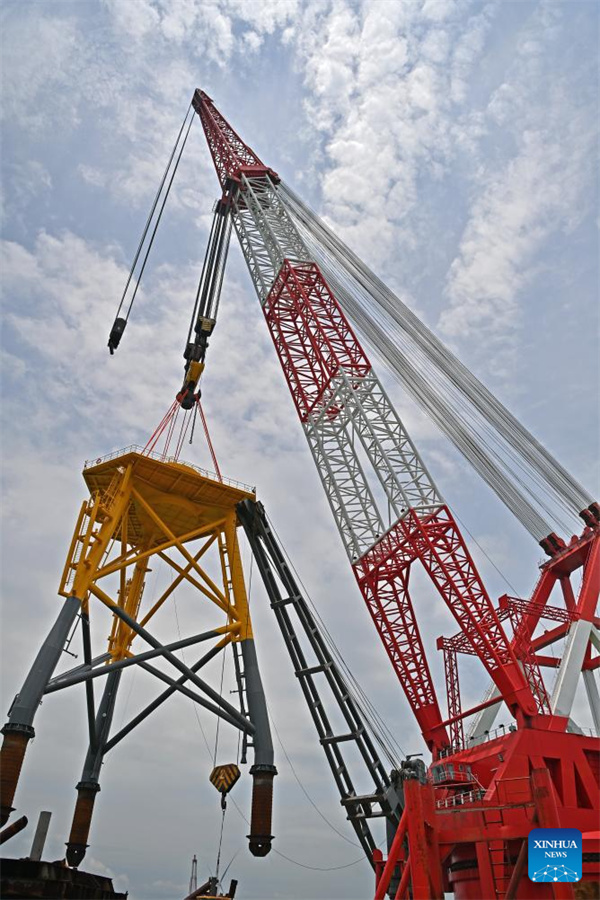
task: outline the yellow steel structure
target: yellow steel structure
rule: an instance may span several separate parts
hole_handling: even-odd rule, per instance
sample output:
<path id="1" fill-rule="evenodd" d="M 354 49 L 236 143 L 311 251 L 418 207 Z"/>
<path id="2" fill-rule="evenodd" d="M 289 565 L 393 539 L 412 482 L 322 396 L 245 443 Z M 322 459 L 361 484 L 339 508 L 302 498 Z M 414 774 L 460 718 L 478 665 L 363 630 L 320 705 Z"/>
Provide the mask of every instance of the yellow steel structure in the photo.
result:
<path id="1" fill-rule="evenodd" d="M 225 615 L 225 624 L 215 629 L 221 636 L 219 646 L 253 637 L 237 535 L 236 504 L 247 497 L 254 498 L 254 491 L 243 486 L 219 481 L 189 465 L 175 461 L 164 461 L 134 450 L 87 465 L 82 473 L 91 494 L 81 507 L 58 592 L 65 597 L 76 596 L 82 602 L 82 612 L 89 615 L 90 599 L 95 597 L 111 610 L 118 606 L 143 628 L 184 581 L 195 588 L 202 599 L 215 605 Z M 176 576 L 149 609 L 141 613 L 145 582 L 153 557 L 157 557 L 173 569 Z M 136 635 L 130 626 L 114 615 L 108 644 L 109 664 L 131 656 L 131 644 Z M 217 548 L 221 576 L 219 584 L 210 576 L 202 564 L 210 548 Z M 107 577 L 116 573 L 118 577 L 117 594 L 113 597 L 105 586 Z"/>
<path id="2" fill-rule="evenodd" d="M 33 721 L 42 696 L 85 681 L 89 739 L 66 853 L 68 864 L 76 867 L 84 859 L 104 755 L 177 690 L 252 738 L 254 764 L 250 770 L 253 779 L 252 816 L 249 838 L 250 852 L 264 857 L 271 848 L 272 784 L 276 771 L 266 705 L 258 666 L 237 535 L 237 504 L 255 497 L 254 489 L 225 480 L 174 459 L 165 459 L 140 448 L 132 448 L 85 465 L 83 474 L 90 495 L 81 508 L 58 589 L 65 602 L 9 712 L 9 720 L 3 729 L 0 813 L 4 821 L 10 814 L 27 744 L 34 735 Z M 207 631 L 164 645 L 147 627 L 180 586 L 187 584 L 205 607 L 215 607 Z M 133 665 L 141 666 L 169 686 L 114 736 L 109 734 L 122 670 Z M 229 645 L 233 645 L 240 706 L 239 710 L 201 678 L 197 671 Z M 93 659 L 91 649 L 90 610 L 94 600 L 113 613 L 107 652 Z M 78 616 L 82 632 L 84 664 L 54 677 L 52 675 Z M 155 601 L 144 606 L 144 590 L 147 576 L 158 559 L 172 569 L 172 580 Z M 190 669 L 172 650 L 208 641 L 213 644 Z M 148 662 L 159 656 L 184 675 L 177 681 Z M 104 688 L 97 708 L 94 699 L 93 680 L 104 678 Z M 131 648 L 138 636 L 153 649 Z M 196 693 L 184 685 L 189 680 Z"/>

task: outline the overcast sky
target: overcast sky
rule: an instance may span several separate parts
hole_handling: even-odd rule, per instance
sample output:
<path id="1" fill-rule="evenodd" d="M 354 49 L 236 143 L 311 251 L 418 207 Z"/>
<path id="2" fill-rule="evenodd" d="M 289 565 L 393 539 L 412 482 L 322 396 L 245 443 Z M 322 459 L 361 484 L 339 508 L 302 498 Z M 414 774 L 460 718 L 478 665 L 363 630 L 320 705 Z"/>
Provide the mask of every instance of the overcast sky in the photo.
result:
<path id="1" fill-rule="evenodd" d="M 80 473 L 84 459 L 147 440 L 181 384 L 183 345 L 218 185 L 199 123 L 195 123 L 127 334 L 113 359 L 105 341 L 146 216 L 193 89 L 203 87 L 248 143 L 336 228 L 590 491 L 597 492 L 598 426 L 598 5 L 594 2 L 473 2 L 458 0 L 299 3 L 250 0 L 82 0 L 2 3 L 3 377 L 3 716 L 60 606 L 56 591 L 79 505 L 87 494 Z M 254 485 L 343 655 L 408 753 L 423 749 L 408 708 L 355 587 L 237 245 L 232 247 L 220 313 L 204 379 L 204 405 L 223 472 Z M 201 878 L 214 869 L 220 816 L 218 795 L 207 781 L 212 762 L 190 702 L 181 697 L 167 705 L 116 748 L 104 767 L 85 868 L 109 872 L 133 900 L 179 898 L 186 892 L 193 852 L 198 855 Z M 275 847 L 281 854 L 255 861 L 247 852 L 247 825 L 232 805 L 226 819 L 223 861 L 240 881 L 239 898 L 364 898 L 372 892 L 372 875 L 348 827 L 265 598 L 254 578 L 251 598 L 259 656 L 273 720 L 294 770 L 277 739 Z M 435 479 L 461 522 L 491 594 L 531 592 L 542 553 L 393 382 L 386 382 Z M 63 857 L 86 744 L 83 690 L 74 688 L 47 699 L 36 720 L 37 738 L 29 748 L 15 805 L 33 821 L 42 808 L 54 811 L 46 857 Z M 424 582 L 417 603 L 443 704 L 445 699 L 435 637 L 456 630 Z M 157 691 L 147 674 L 124 676 L 115 718 L 118 728 Z M 182 632 L 210 619 L 189 594 L 176 607 Z M 485 680 L 470 658 L 461 669 L 467 702 L 478 702 Z M 155 623 L 160 639 L 176 639 L 177 623 L 173 605 Z M 246 773 L 232 795 L 248 816 L 250 778 Z M 182 457 L 209 466 L 207 450 L 198 438 Z M 169 577 L 157 567 L 145 596 L 157 596 Z M 11 855 L 28 853 L 32 828 L 10 844 Z M 93 634 L 101 648 L 108 623 L 98 616 Z M 223 735 L 222 755 L 235 751 L 234 737 Z M 215 722 L 200 718 L 212 748 Z M 224 688 L 234 686 L 228 665 Z"/>

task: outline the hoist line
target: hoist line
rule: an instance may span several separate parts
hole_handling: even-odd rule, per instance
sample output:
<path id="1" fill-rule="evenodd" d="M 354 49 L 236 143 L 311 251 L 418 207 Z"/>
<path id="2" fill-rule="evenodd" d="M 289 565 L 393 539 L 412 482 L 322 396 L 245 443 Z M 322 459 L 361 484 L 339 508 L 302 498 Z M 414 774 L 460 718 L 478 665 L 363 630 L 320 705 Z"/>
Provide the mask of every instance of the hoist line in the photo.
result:
<path id="1" fill-rule="evenodd" d="M 308 801 L 313 807 L 322 820 L 336 833 L 345 841 L 360 850 L 360 845 L 346 836 L 334 826 L 320 810 L 304 786 L 288 754 L 274 720 L 270 706 L 268 707 L 270 720 L 274 729 L 279 743 L 289 766 L 295 779 Z"/>
<path id="2" fill-rule="evenodd" d="M 198 397 L 197 404 L 197 408 L 199 412 L 206 440 L 218 480 L 222 483 L 223 479 L 208 428 L 205 416 L 200 399 Z"/>
<path id="3" fill-rule="evenodd" d="M 367 858 L 364 854 L 359 858 L 349 863 L 331 867 L 317 867 L 306 864 L 287 856 L 273 847 L 272 852 L 289 862 L 300 867 L 316 871 L 328 872 L 348 868 L 362 862 L 368 862 Z M 249 821 L 240 808 L 232 796 L 230 799 L 239 815 L 248 826 Z M 384 846 L 387 841 L 387 837 L 379 846 L 380 848 Z"/>
<path id="4" fill-rule="evenodd" d="M 140 285 L 157 232 L 173 182 L 179 166 L 195 116 L 191 116 L 190 120 L 172 171 L 155 223 L 144 257 L 142 264 L 125 317 L 127 322 Z"/>
<path id="5" fill-rule="evenodd" d="M 488 424 L 472 418 L 474 411 L 461 396 L 453 396 L 440 374 L 430 366 L 422 366 L 427 372 L 426 378 L 413 363 L 415 353 L 402 353 L 390 337 L 390 323 L 368 315 L 341 284 L 326 261 L 322 260 L 324 270 L 346 303 L 348 311 L 367 335 L 369 342 L 395 377 L 400 376 L 406 389 L 506 504 L 538 540 L 544 537 L 555 527 L 569 535 L 575 526 L 564 515 L 569 513 L 562 502 L 553 496 L 546 481 L 528 470 L 513 448 L 502 443 Z M 537 487 L 537 494 L 519 472 L 529 477 Z M 512 458 L 515 468 L 511 467 L 500 451 Z M 552 508 L 552 500 L 558 509 Z M 540 514 L 540 510 L 546 514 L 546 518 Z"/>
<path id="6" fill-rule="evenodd" d="M 550 524 L 544 520 L 503 473 L 499 465 L 491 461 L 483 446 L 474 439 L 458 416 L 454 414 L 448 404 L 442 405 L 439 393 L 433 390 L 431 384 L 398 349 L 389 338 L 355 301 L 325 262 L 321 260 L 325 275 L 340 302 L 393 374 L 400 377 L 406 389 L 461 452 L 533 536 L 539 541 L 553 530 Z"/>
<path id="7" fill-rule="evenodd" d="M 191 342 L 192 332 L 198 319 L 199 315 L 216 320 L 219 306 L 222 284 L 229 250 L 232 224 L 231 216 L 228 211 L 224 214 L 214 214 L 207 246 L 211 251 L 205 255 L 202 268 L 187 336 L 187 345 Z M 210 308 L 210 303 L 215 296 L 216 302 L 214 310 Z M 218 261 L 215 269 L 215 257 Z M 216 241 L 214 233 L 218 232 Z M 205 308 L 208 299 L 209 307 Z M 199 306 L 202 298 L 202 307 Z"/>
<path id="8" fill-rule="evenodd" d="M 153 216 L 157 206 L 161 194 L 178 145 L 193 103 L 190 102 L 178 134 L 153 203 L 147 218 L 145 226 L 136 251 L 118 308 L 116 315 L 117 318 L 120 312 L 136 266 Z"/>
<path id="9" fill-rule="evenodd" d="M 286 562 L 303 590 L 303 594 L 315 618 L 319 623 L 324 641 L 345 674 L 349 682 L 347 686 L 353 700 L 370 727 L 373 737 L 377 742 L 393 768 L 399 768 L 398 757 L 406 757 L 405 752 L 350 669 L 320 615 L 291 559 L 288 555 L 272 521 L 265 514 L 270 529 L 276 537 Z"/>
<path id="10" fill-rule="evenodd" d="M 360 326 L 395 377 L 401 377 L 406 388 L 481 475 L 538 541 L 553 530 L 548 521 L 538 514 L 535 506 L 544 510 L 550 520 L 559 523 L 558 529 L 570 534 L 575 526 L 565 523 L 564 515 L 553 510 L 543 497 L 547 495 L 554 499 L 548 490 L 548 485 L 534 474 L 533 479 L 538 488 L 538 494 L 510 467 L 488 440 L 477 433 L 476 423 L 470 422 L 470 434 L 465 428 L 467 413 L 474 414 L 468 407 L 452 412 L 451 396 L 443 397 L 447 386 L 442 383 L 438 392 L 431 389 L 437 375 L 429 363 L 426 369 L 429 378 L 425 379 L 390 339 L 390 322 L 383 328 L 365 313 L 341 286 L 328 264 L 315 248 L 315 256 L 338 294 L 349 315 Z M 535 507 L 519 491 L 515 492 L 515 484 L 519 484 L 534 499 Z M 510 447 L 504 450 L 516 460 L 516 467 L 523 470 L 522 464 Z M 488 430 L 488 438 L 498 438 Z M 560 508 L 565 512 L 563 503 L 559 498 Z M 484 422 L 484 429 L 490 428 Z"/>
<path id="11" fill-rule="evenodd" d="M 451 380 L 455 380 L 457 371 L 462 379 L 456 383 L 460 390 L 468 394 L 473 403 L 486 412 L 490 409 L 505 419 L 504 436 L 510 439 L 513 433 L 506 430 L 507 426 L 522 435 L 551 468 L 543 470 L 544 477 L 554 478 L 558 472 L 562 475 L 567 492 L 571 492 L 571 497 L 577 512 L 592 499 L 548 452 L 500 402 L 442 343 L 390 289 L 312 212 L 288 186 L 282 184 L 281 191 L 291 202 L 294 210 L 312 231 L 316 233 L 327 248 L 362 286 L 410 336 L 424 351 L 428 357 L 433 359 Z M 481 408 L 482 400 L 486 404 Z"/>
<path id="12" fill-rule="evenodd" d="M 355 296 L 341 280 L 341 272 L 333 270 L 330 262 L 319 249 L 315 247 L 315 255 L 336 294 L 351 317 L 365 334 L 394 375 L 399 376 L 413 397 L 452 441 L 531 533 L 539 540 L 548 534 L 552 528 L 514 487 L 502 471 L 502 462 L 497 455 L 495 460 L 490 459 L 482 445 L 464 427 L 464 412 L 460 415 L 452 411 L 447 398 L 443 404 L 443 385 L 441 391 L 433 391 L 431 383 L 433 373 L 428 372 L 429 378 L 425 379 L 409 360 L 408 355 L 402 354 L 390 339 L 388 333 L 361 307 Z"/>
<path id="13" fill-rule="evenodd" d="M 216 866 L 215 878 L 219 879 L 219 874 L 221 855 L 223 838 L 224 826 L 226 810 L 226 804 L 222 808 L 222 812 L 220 834 L 217 857 Z"/>
<path id="14" fill-rule="evenodd" d="M 509 454 L 517 451 L 542 480 L 546 491 L 553 490 L 562 506 L 575 516 L 592 501 L 591 497 L 503 405 L 442 343 L 418 318 L 319 218 L 287 185 L 282 184 L 279 190 L 283 201 L 306 238 L 311 250 L 320 250 L 320 257 L 329 254 L 333 265 L 340 267 L 346 278 L 351 279 L 359 289 L 359 300 L 370 317 L 373 313 L 373 302 L 387 314 L 389 331 L 390 319 L 402 330 L 404 339 L 408 338 L 421 350 L 428 365 L 428 375 L 433 364 L 459 393 L 468 399 L 472 405 L 506 442 Z"/>
<path id="15" fill-rule="evenodd" d="M 564 514 L 552 509 L 545 497 L 545 485 L 537 480 L 540 493 L 536 494 L 517 472 L 511 469 L 486 436 L 478 433 L 475 424 L 468 416 L 469 408 L 453 408 L 451 398 L 444 397 L 444 386 L 434 372 L 427 378 L 414 366 L 406 354 L 401 353 L 386 331 L 357 305 L 324 262 L 324 271 L 337 295 L 370 344 L 394 376 L 400 377 L 405 388 L 428 415 L 533 536 L 539 541 L 556 528 L 570 534 L 572 529 Z M 534 500 L 533 504 L 527 494 Z"/>

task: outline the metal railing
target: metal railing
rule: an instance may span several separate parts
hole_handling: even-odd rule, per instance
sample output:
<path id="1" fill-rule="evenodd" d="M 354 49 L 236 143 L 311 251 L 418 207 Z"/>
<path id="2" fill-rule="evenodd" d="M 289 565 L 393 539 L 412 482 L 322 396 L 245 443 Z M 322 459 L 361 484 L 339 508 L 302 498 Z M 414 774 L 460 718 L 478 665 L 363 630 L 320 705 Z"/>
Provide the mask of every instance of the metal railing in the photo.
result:
<path id="1" fill-rule="evenodd" d="M 454 794 L 446 798 L 436 801 L 436 809 L 446 809 L 473 803 L 480 802 L 485 797 L 485 791 L 482 789 L 475 789 L 470 791 Z"/>
<path id="2" fill-rule="evenodd" d="M 446 758 L 460 751 L 471 749 L 482 744 L 516 731 L 516 727 L 508 725 L 508 728 L 500 726 L 492 730 L 481 735 L 473 736 L 461 742 L 452 745 L 439 751 L 438 759 Z"/>
<path id="3" fill-rule="evenodd" d="M 494 729 L 481 735 L 473 736 L 439 751 L 438 760 L 449 757 L 460 751 L 467 750 L 511 733 L 516 732 L 516 726 L 510 725 L 507 727 L 501 725 Z M 580 734 L 585 736 L 596 737 L 598 736 L 594 728 L 578 726 L 568 733 Z"/>
<path id="4" fill-rule="evenodd" d="M 84 470 L 99 465 L 103 463 L 131 453 L 135 453 L 159 461 L 169 463 L 174 463 L 190 469 L 208 479 L 218 483 L 222 483 L 239 489 L 252 494 L 256 494 L 256 488 L 239 481 L 223 476 L 219 478 L 216 473 L 210 471 L 191 463 L 179 459 L 174 456 L 166 456 L 155 451 L 149 451 L 139 445 L 131 445 L 127 447 L 107 454 L 101 457 L 85 461 L 84 466 Z"/>

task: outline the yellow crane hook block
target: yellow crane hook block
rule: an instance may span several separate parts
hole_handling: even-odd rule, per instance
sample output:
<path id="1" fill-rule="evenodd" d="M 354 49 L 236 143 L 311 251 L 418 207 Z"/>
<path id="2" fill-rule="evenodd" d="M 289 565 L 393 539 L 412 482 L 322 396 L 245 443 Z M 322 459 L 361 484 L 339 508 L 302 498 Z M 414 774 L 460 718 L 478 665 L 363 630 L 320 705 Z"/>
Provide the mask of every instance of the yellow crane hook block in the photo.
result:
<path id="1" fill-rule="evenodd" d="M 240 770 L 236 764 L 228 764 L 215 767 L 209 776 L 209 780 L 221 794 L 226 795 L 232 788 L 239 779 L 241 774 Z"/>

